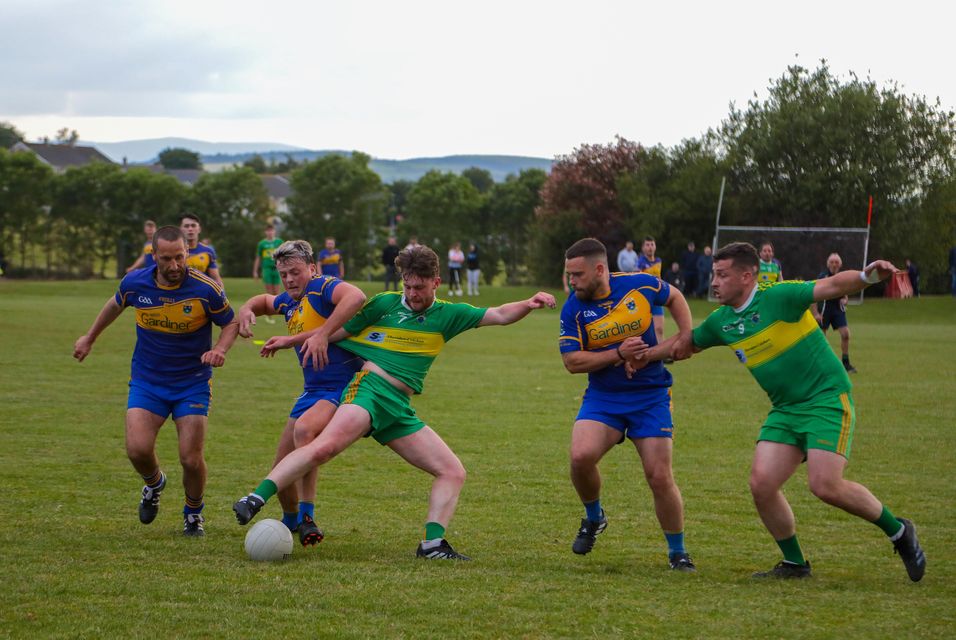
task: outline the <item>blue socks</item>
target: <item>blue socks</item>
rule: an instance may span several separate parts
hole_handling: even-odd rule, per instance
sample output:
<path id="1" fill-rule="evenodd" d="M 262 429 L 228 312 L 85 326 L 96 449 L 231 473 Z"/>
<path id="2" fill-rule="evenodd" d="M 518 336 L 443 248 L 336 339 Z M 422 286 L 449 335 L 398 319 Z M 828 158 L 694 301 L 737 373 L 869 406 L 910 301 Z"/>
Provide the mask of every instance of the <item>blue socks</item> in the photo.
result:
<path id="1" fill-rule="evenodd" d="M 587 519 L 593 522 L 599 522 L 602 518 L 603 510 L 599 499 L 584 504 Z"/>
<path id="2" fill-rule="evenodd" d="M 668 554 L 672 555 L 676 553 L 685 553 L 686 551 L 684 544 L 684 533 L 683 531 L 676 533 L 672 533 L 664 532 L 665 537 L 668 545 Z"/>
<path id="3" fill-rule="evenodd" d="M 295 529 L 299 522 L 299 512 L 283 512 L 282 523 L 291 531 Z"/>
<path id="4" fill-rule="evenodd" d="M 313 502 L 299 501 L 299 521 L 301 522 L 303 515 L 307 515 L 314 520 L 315 519 L 314 512 L 315 507 Z"/>

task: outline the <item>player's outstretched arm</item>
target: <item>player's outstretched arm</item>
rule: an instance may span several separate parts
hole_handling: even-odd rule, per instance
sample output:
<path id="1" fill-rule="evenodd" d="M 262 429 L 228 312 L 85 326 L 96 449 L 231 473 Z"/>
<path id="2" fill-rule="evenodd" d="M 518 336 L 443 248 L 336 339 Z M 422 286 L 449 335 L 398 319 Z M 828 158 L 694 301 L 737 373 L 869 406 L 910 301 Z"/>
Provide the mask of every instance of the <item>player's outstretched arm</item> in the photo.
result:
<path id="1" fill-rule="evenodd" d="M 315 330 L 294 338 L 301 338 L 302 347 L 301 351 L 303 367 L 310 362 L 313 368 L 319 370 L 324 368 L 328 363 L 327 349 L 333 335 L 362 308 L 366 301 L 366 296 L 362 291 L 353 285 L 341 281 L 336 287 L 332 295 L 332 302 L 336 307 L 323 325 Z"/>
<path id="2" fill-rule="evenodd" d="M 817 301 L 830 300 L 858 293 L 870 285 L 885 279 L 899 271 L 891 262 L 883 260 L 876 260 L 865 267 L 863 271 L 850 270 L 840 272 L 834 275 L 817 281 L 813 291 L 813 299 Z"/>
<path id="3" fill-rule="evenodd" d="M 219 338 L 213 348 L 201 355 L 201 361 L 203 364 L 210 365 L 214 367 L 221 367 L 225 362 L 226 354 L 235 341 L 239 333 L 239 324 L 238 320 L 234 319 L 221 328 Z"/>
<path id="4" fill-rule="evenodd" d="M 115 302 L 115 298 L 111 297 L 106 303 L 97 316 L 89 330 L 75 342 L 73 356 L 81 363 L 90 352 L 95 341 L 101 332 L 105 329 L 122 314 L 124 308 Z"/>
<path id="5" fill-rule="evenodd" d="M 240 308 L 237 315 L 238 319 L 239 327 L 238 331 L 239 335 L 245 338 L 253 337 L 252 327 L 256 325 L 256 317 L 262 315 L 272 315 L 276 313 L 274 309 L 274 298 L 276 297 L 269 294 L 259 294 L 247 300 Z"/>
<path id="6" fill-rule="evenodd" d="M 539 292 L 525 300 L 508 303 L 495 307 L 488 308 L 478 326 L 496 326 L 512 324 L 524 318 L 534 310 L 546 307 L 554 309 L 556 305 L 556 301 L 553 295 L 545 292 Z"/>
<path id="7" fill-rule="evenodd" d="M 679 329 L 677 336 L 667 349 L 665 347 L 665 355 L 659 359 L 663 359 L 668 355 L 675 360 L 682 360 L 691 357 L 693 350 L 692 342 L 693 320 L 690 308 L 683 294 L 675 287 L 671 286 L 669 300 L 665 303 Z M 648 358 L 659 355 L 660 349 L 652 354 L 648 354 Z"/>

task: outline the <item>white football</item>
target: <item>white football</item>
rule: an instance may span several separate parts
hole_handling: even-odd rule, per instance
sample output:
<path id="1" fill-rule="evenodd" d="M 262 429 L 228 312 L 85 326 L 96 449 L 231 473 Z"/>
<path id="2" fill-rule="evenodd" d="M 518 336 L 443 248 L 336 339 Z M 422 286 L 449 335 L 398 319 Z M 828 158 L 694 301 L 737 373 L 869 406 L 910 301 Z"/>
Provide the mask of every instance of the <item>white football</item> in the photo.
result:
<path id="1" fill-rule="evenodd" d="M 291 555 L 293 550 L 293 538 L 289 529 L 280 521 L 273 519 L 264 519 L 253 525 L 245 537 L 245 550 L 250 559 L 257 561 L 272 561 L 281 560 Z"/>

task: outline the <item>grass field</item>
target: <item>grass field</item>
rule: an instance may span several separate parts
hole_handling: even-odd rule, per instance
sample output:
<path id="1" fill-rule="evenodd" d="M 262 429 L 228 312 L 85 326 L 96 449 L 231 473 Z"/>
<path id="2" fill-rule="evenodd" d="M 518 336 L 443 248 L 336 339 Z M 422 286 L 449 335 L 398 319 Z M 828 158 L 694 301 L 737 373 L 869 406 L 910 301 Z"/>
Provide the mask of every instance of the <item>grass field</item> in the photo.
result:
<path id="1" fill-rule="evenodd" d="M 157 521 L 145 528 L 135 516 L 141 483 L 124 456 L 123 422 L 134 319 L 128 311 L 101 337 L 86 363 L 72 361 L 72 346 L 114 289 L 116 282 L 0 283 L 0 637 L 595 638 L 637 637 L 712 638 L 940 638 L 956 636 L 956 429 L 956 301 L 947 297 L 905 301 L 872 300 L 850 310 L 858 421 L 848 477 L 865 483 L 898 514 L 915 519 L 929 560 L 925 580 L 913 585 L 880 530 L 821 503 L 808 493 L 803 470 L 787 486 L 804 548 L 814 565 L 814 579 L 793 583 L 754 582 L 750 573 L 774 565 L 780 554 L 756 515 L 746 486 L 754 436 L 770 404 L 728 349 L 715 349 L 675 365 L 675 473 L 686 503 L 687 541 L 700 573 L 675 575 L 666 568 L 665 546 L 633 447 L 617 447 L 602 464 L 610 526 L 589 556 L 573 556 L 569 547 L 583 512 L 567 477 L 570 426 L 586 381 L 565 372 L 556 349 L 557 311 L 538 312 L 515 326 L 467 332 L 449 345 L 434 366 L 415 407 L 461 457 L 469 474 L 448 540 L 475 559 L 472 563 L 422 562 L 412 557 L 423 526 L 429 478 L 372 441 L 362 441 L 322 470 L 316 515 L 327 539 L 314 550 L 297 547 L 291 560 L 273 565 L 249 562 L 241 549 L 246 529 L 236 525 L 230 506 L 264 477 L 301 378 L 289 353 L 266 362 L 249 342 L 238 342 L 216 375 L 207 449 L 206 539 L 183 539 L 175 431 L 168 423 L 160 434 L 159 453 L 170 480 Z M 485 289 L 477 303 L 491 305 L 528 295 L 531 289 Z M 252 280 L 228 280 L 227 287 L 236 306 L 260 288 Z M 698 322 L 712 306 L 698 301 L 691 306 Z M 260 324 L 258 338 L 279 332 L 281 326 Z M 279 517 L 275 500 L 260 517 Z"/>

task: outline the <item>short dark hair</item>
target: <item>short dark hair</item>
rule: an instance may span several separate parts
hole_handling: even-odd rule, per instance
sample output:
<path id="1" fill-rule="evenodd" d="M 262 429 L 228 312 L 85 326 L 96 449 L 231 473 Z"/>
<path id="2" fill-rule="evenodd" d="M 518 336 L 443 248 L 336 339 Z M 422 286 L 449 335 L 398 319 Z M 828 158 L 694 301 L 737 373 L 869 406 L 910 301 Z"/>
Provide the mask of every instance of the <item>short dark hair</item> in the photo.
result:
<path id="1" fill-rule="evenodd" d="M 163 240 L 169 242 L 181 241 L 185 244 L 185 236 L 181 229 L 177 226 L 167 225 L 157 229 L 152 238 L 151 242 L 154 253 L 158 250 L 158 241 Z"/>
<path id="2" fill-rule="evenodd" d="M 191 213 L 182 213 L 179 220 L 180 224 L 186 219 L 191 219 L 195 221 L 201 225 L 202 223 L 200 219 L 197 214 Z"/>
<path id="3" fill-rule="evenodd" d="M 731 260 L 733 265 L 738 268 L 747 269 L 755 273 L 759 270 L 759 256 L 757 251 L 753 245 L 745 242 L 734 242 L 726 245 L 713 254 L 713 258 L 715 263 L 722 260 Z"/>
<path id="4" fill-rule="evenodd" d="M 604 244 L 595 238 L 582 238 L 570 246 L 565 253 L 565 258 L 569 260 L 580 257 L 593 258 L 599 258 L 607 261 L 607 250 Z"/>
<path id="5" fill-rule="evenodd" d="M 424 245 L 418 245 L 401 250 L 395 260 L 395 264 L 403 278 L 410 275 L 425 278 L 434 278 L 439 276 L 439 257 L 432 249 Z"/>
<path id="6" fill-rule="evenodd" d="M 761 250 L 764 246 L 770 246 L 772 250 L 774 247 L 773 243 L 769 240 L 765 240 L 761 242 L 759 246 Z"/>
<path id="7" fill-rule="evenodd" d="M 653 242 L 657 243 L 656 242 L 655 238 L 649 235 L 648 235 L 644 237 L 643 242 L 647 242 L 649 241 Z"/>

